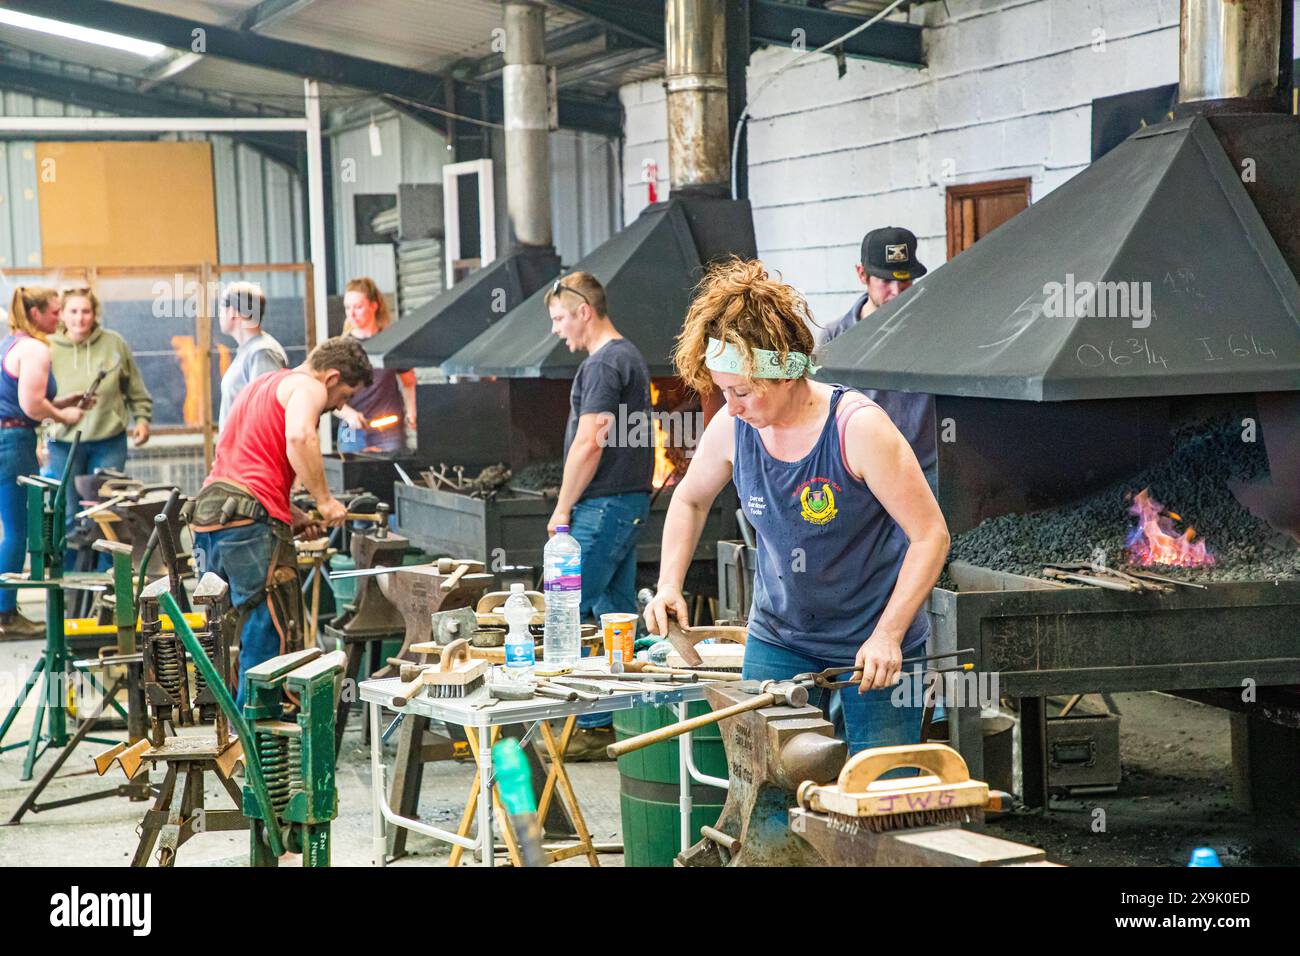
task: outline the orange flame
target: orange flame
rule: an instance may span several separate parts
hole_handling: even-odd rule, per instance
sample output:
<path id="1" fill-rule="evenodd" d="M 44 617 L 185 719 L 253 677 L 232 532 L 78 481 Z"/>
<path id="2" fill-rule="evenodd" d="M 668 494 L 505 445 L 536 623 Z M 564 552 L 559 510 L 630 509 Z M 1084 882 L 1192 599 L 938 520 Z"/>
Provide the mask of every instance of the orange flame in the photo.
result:
<path id="1" fill-rule="evenodd" d="M 1166 511 L 1161 504 L 1150 497 L 1148 488 L 1133 496 L 1129 512 L 1138 519 L 1138 524 L 1130 533 L 1125 552 L 1129 563 L 1139 565 L 1164 565 L 1184 567 L 1196 567 L 1215 564 L 1215 560 L 1204 540 L 1194 540 L 1197 532 L 1190 526 L 1180 534 L 1174 526 L 1174 521 L 1182 519 L 1175 513 Z"/>
<path id="2" fill-rule="evenodd" d="M 193 336 L 172 336 L 171 345 L 176 354 L 185 384 L 185 391 L 183 405 L 183 417 L 186 426 L 198 426 L 202 424 L 202 378 L 206 357 Z"/>
<path id="3" fill-rule="evenodd" d="M 676 468 L 667 453 L 667 449 L 669 436 L 663 427 L 658 417 L 653 417 L 654 439 L 654 470 L 652 478 L 652 486 L 656 489 L 663 487 L 673 475 Z M 650 386 L 652 410 L 659 400 L 661 390 L 652 382 Z"/>

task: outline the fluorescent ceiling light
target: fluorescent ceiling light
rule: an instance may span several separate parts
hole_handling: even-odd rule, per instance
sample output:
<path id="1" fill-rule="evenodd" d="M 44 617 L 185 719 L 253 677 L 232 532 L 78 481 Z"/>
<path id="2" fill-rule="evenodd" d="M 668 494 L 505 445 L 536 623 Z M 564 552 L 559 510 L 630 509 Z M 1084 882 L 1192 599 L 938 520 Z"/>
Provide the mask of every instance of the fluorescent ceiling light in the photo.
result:
<path id="1" fill-rule="evenodd" d="M 168 50 L 164 45 L 95 29 L 87 28 L 52 19 L 28 15 L 6 9 L 0 9 L 0 22 L 12 26 L 112 48 L 148 58 L 156 58 Z"/>

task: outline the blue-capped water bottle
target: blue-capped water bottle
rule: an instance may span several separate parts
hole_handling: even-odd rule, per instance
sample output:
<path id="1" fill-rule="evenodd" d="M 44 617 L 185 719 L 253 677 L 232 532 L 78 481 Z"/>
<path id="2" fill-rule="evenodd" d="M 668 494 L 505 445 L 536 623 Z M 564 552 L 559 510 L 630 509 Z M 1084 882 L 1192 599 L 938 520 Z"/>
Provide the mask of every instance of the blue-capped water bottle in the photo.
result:
<path id="1" fill-rule="evenodd" d="M 531 674 L 535 665 L 535 642 L 529 630 L 534 608 L 526 594 L 524 584 L 516 582 L 511 587 L 511 592 L 503 607 L 502 612 L 508 626 L 505 642 L 505 666 L 508 674 L 517 677 L 527 677 Z"/>
<path id="2" fill-rule="evenodd" d="M 543 654 L 543 669 L 550 674 L 573 668 L 580 655 L 581 545 L 569 533 L 569 526 L 561 524 L 544 548 L 544 586 L 546 607 L 544 625 Z"/>
<path id="3" fill-rule="evenodd" d="M 1188 866 L 1191 867 L 1221 867 L 1222 865 L 1215 850 L 1209 847 L 1198 847 L 1193 850 Z"/>

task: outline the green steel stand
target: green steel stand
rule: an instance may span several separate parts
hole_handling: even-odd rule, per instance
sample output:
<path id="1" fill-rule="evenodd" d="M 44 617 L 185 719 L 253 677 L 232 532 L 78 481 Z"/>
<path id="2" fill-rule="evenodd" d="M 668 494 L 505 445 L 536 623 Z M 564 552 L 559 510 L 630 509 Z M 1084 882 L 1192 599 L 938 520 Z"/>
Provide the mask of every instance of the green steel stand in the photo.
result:
<path id="1" fill-rule="evenodd" d="M 337 678 L 342 674 L 346 657 L 339 650 L 324 656 L 316 647 L 276 657 L 246 671 L 248 699 L 241 713 L 195 635 L 184 621 L 173 595 L 164 592 L 159 599 L 162 607 L 176 623 L 176 631 L 242 743 L 246 773 L 242 811 L 250 821 L 250 865 L 275 867 L 285 851 L 302 854 L 304 867 L 330 866 L 330 823 L 337 814 L 337 788 L 335 778 L 334 728 Z M 284 719 L 284 693 L 288 691 L 299 699 L 296 720 Z"/>
<path id="2" fill-rule="evenodd" d="M 125 658 L 126 676 L 120 677 L 107 688 L 88 670 L 82 671 L 87 679 L 101 694 L 101 703 L 89 717 L 81 721 L 78 729 L 26 796 L 5 825 L 17 825 L 28 812 L 34 813 L 110 797 L 124 796 L 133 801 L 143 801 L 155 794 L 156 789 L 150 785 L 147 777 L 142 781 L 132 780 L 118 786 L 58 800 L 38 803 L 39 797 L 82 741 L 89 740 L 112 744 L 118 742 L 89 736 L 110 706 L 126 721 L 128 743 L 141 739 L 146 733 L 142 662 L 131 659 L 135 654 L 135 607 L 131 599 L 134 576 L 131 560 L 131 549 L 127 545 L 102 541 L 95 544 L 97 549 L 111 553 L 113 558 L 114 604 L 114 623 L 117 629 L 117 654 Z M 128 690 L 128 706 L 125 711 L 116 701 L 116 695 L 124 685 Z M 35 683 L 35 676 L 45 667 L 43 657 L 29 683 Z"/>
<path id="3" fill-rule="evenodd" d="M 31 570 L 28 579 L 0 581 L 0 587 L 16 589 L 41 588 L 46 591 L 46 645 L 17 699 L 0 725 L 0 743 L 4 739 L 30 693 L 39 681 L 42 685 L 30 738 L 26 741 L 0 746 L 0 753 L 23 747 L 27 749 L 20 781 L 31 781 L 36 761 L 50 748 L 65 748 L 70 740 L 66 718 L 65 686 L 70 660 L 64 627 L 65 601 L 62 578 L 66 533 L 64 522 L 64 505 L 72 466 L 80 440 L 78 432 L 74 437 L 65 472 L 60 480 L 34 476 L 21 476 L 17 481 L 27 487 L 28 528 L 27 539 Z M 100 743 L 114 744 L 115 740 L 85 737 Z"/>

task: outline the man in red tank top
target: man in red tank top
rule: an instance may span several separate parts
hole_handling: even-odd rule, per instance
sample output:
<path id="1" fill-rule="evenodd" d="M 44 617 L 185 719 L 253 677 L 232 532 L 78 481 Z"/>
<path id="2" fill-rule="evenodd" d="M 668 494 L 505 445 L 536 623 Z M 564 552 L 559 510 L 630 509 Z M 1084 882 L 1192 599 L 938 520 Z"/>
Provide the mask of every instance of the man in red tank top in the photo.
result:
<path id="1" fill-rule="evenodd" d="M 344 405 L 355 391 L 372 382 L 371 364 L 358 340 L 339 336 L 318 344 L 302 365 L 261 375 L 240 392 L 221 431 L 212 471 L 194 502 L 191 525 L 195 535 L 195 567 L 199 574 L 212 570 L 229 583 L 231 602 L 241 614 L 238 704 L 242 707 L 245 696 L 245 674 L 249 668 L 286 651 L 290 620 L 301 620 L 293 534 L 311 528 L 313 521 L 291 504 L 290 493 L 296 476 L 315 500 L 321 525 L 341 525 L 347 511 L 327 487 L 318 436 L 319 416 Z"/>

